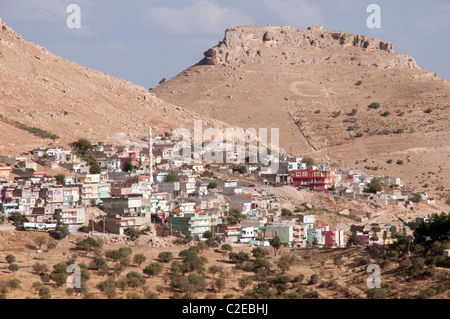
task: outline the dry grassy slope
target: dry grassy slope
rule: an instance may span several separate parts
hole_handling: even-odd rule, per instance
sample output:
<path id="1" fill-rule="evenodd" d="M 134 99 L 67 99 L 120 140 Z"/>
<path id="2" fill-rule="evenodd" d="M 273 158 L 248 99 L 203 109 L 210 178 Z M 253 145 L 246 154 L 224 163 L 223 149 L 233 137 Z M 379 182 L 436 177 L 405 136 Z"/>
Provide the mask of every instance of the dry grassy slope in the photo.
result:
<path id="1" fill-rule="evenodd" d="M 158 134 L 178 127 L 193 128 L 193 119 L 202 119 L 205 125 L 212 125 L 221 127 L 222 123 L 192 113 L 161 100 L 143 88 L 100 72 L 89 69 L 63 59 L 38 46 L 23 39 L 0 20 L 0 113 L 8 118 L 30 126 L 46 130 L 61 137 L 57 142 L 63 144 L 84 137 L 94 141 L 105 141 L 109 139 L 128 140 L 127 134 L 131 132 L 134 139 L 139 134 L 145 134 L 150 124 Z M 0 121 L 0 150 L 2 154 L 26 151 L 38 146 L 47 145 L 51 140 L 44 140 Z"/>
<path id="2" fill-rule="evenodd" d="M 448 138 L 449 126 L 450 87 L 449 83 L 420 68 L 411 57 L 392 52 L 392 44 L 342 32 L 315 30 L 300 30 L 289 27 L 245 26 L 227 30 L 223 41 L 217 46 L 205 52 L 205 58 L 198 64 L 184 71 L 153 91 L 161 99 L 199 113 L 225 121 L 239 127 L 280 128 L 280 147 L 296 155 L 314 155 L 317 160 L 322 160 L 324 155 L 324 138 L 329 139 L 331 146 L 331 160 L 349 168 L 359 168 L 365 158 L 372 167 L 378 165 L 382 173 L 399 175 L 408 182 L 421 183 L 415 176 L 432 171 L 436 173 L 441 170 L 438 182 L 448 190 L 450 186 L 448 153 L 450 149 Z M 407 168 L 386 164 L 386 159 L 403 159 L 407 164 L 407 156 L 411 156 Z M 378 135 L 385 130 L 395 131 L 399 129 L 405 130 L 402 134 Z M 378 110 L 369 109 L 368 104 L 377 102 L 382 105 Z M 304 136 L 296 125 L 295 120 L 300 120 Z M 358 112 L 353 116 L 347 115 L 353 108 Z M 332 118 L 333 112 L 342 112 L 339 116 Z M 358 132 L 364 135 L 359 138 L 352 138 Z M 391 114 L 386 117 L 379 115 L 386 111 Z M 356 126 L 355 130 L 347 131 L 348 126 Z M 423 112 L 429 107 L 433 111 L 428 114 Z M 422 152 L 416 148 L 426 148 Z"/>

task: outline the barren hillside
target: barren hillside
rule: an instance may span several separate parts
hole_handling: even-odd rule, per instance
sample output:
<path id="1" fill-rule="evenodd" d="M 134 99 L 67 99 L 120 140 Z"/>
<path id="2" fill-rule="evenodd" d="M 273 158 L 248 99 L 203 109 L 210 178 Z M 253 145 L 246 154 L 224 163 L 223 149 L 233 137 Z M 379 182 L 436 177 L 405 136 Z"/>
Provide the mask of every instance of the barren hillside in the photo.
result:
<path id="1" fill-rule="evenodd" d="M 19 127 L 27 126 L 41 129 L 61 137 L 55 142 L 64 144 L 83 137 L 95 141 L 106 141 L 110 139 L 136 141 L 137 134 L 147 134 L 150 124 L 158 134 L 174 128 L 193 128 L 193 119 L 202 119 L 205 126 L 210 125 L 221 127 L 222 123 L 196 115 L 186 110 L 163 101 L 155 96 L 144 88 L 68 61 L 54 55 L 45 49 L 24 39 L 0 20 L 0 150 L 2 154 L 26 151 L 39 146 L 44 146 L 53 141 L 36 136 Z"/>
<path id="2" fill-rule="evenodd" d="M 288 152 L 297 155 L 312 155 L 321 163 L 324 157 L 325 139 L 329 141 L 331 148 L 331 161 L 343 167 L 352 168 L 377 167 L 374 173 L 400 176 L 407 183 L 411 183 L 431 192 L 441 192 L 449 189 L 449 126 L 450 86 L 448 82 L 420 68 L 412 57 L 394 53 L 391 43 L 343 32 L 322 30 L 318 25 L 307 30 L 276 26 L 242 26 L 226 30 L 224 40 L 204 53 L 205 57 L 196 65 L 189 68 L 153 91 L 161 99 L 216 119 L 225 120 L 235 126 L 246 128 L 280 128 L 280 146 Z M 379 104 L 379 108 L 368 108 L 374 102 Z M 404 165 L 396 165 L 396 160 L 402 160 Z M 394 164 L 386 163 L 391 158 Z"/>

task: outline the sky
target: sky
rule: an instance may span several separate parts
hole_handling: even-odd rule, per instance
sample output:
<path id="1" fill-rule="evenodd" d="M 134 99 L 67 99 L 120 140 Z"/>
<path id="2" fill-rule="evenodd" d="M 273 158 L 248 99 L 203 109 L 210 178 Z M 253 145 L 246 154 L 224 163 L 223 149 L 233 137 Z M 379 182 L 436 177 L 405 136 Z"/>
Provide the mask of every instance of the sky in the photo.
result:
<path id="1" fill-rule="evenodd" d="M 162 78 L 170 79 L 202 59 L 204 51 L 216 45 L 223 39 L 226 28 L 242 25 L 289 25 L 303 30 L 312 25 L 323 25 L 324 29 L 342 31 L 364 35 L 393 43 L 394 51 L 413 57 L 420 67 L 450 81 L 450 0 L 409 1 L 405 0 L 241 0 L 40 0 L 0 0 L 0 16 L 7 25 L 22 35 L 24 39 L 36 43 L 63 58 L 148 88 L 156 87 Z M 380 28 L 368 28 L 367 20 L 374 11 L 366 12 L 370 4 L 378 4 L 380 11 Z M 69 28 L 66 21 L 75 12 L 66 10 L 71 3 L 80 7 L 80 28 Z"/>

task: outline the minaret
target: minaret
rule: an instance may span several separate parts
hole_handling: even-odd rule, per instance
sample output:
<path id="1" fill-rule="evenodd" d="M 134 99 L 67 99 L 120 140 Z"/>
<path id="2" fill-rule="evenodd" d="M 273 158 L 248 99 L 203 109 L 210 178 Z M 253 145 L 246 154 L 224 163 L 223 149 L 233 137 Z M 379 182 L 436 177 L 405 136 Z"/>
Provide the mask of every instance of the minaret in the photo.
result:
<path id="1" fill-rule="evenodd" d="M 154 184 L 153 175 L 153 154 L 152 147 L 153 143 L 152 134 L 152 130 L 150 126 L 149 131 L 149 182 L 152 189 L 153 189 L 153 182 Z"/>

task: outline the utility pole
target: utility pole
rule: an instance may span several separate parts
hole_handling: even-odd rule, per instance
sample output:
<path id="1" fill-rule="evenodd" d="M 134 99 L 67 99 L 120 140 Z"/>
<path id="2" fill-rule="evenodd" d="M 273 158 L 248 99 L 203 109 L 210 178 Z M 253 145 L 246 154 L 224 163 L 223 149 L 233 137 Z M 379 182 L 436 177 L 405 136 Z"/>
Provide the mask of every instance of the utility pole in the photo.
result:
<path id="1" fill-rule="evenodd" d="M 329 142 L 326 138 L 325 140 L 325 144 L 326 160 L 327 169 L 331 168 L 330 167 L 330 153 Z"/>
<path id="2" fill-rule="evenodd" d="M 152 198 L 151 195 L 153 192 L 153 186 L 154 182 L 153 177 L 153 146 L 152 129 L 150 125 L 149 130 L 149 173 L 150 193 L 150 199 L 149 197 L 150 203 L 150 232 L 152 228 L 151 223 L 152 225 L 152 223 L 151 198 Z"/>
<path id="3" fill-rule="evenodd" d="M 152 134 L 152 129 L 150 126 L 149 131 L 149 181 L 151 189 L 153 190 L 153 182 L 154 184 L 153 177 L 153 154 L 152 147 L 153 143 Z"/>

